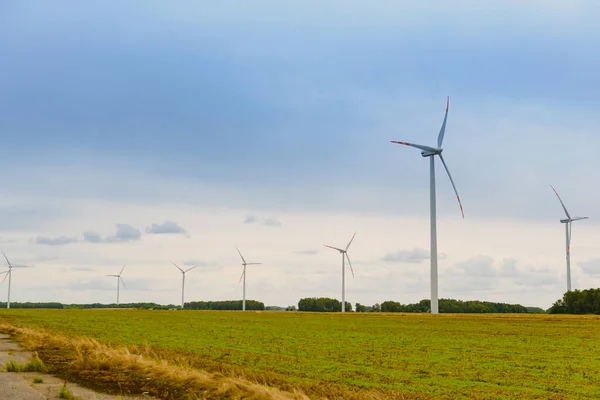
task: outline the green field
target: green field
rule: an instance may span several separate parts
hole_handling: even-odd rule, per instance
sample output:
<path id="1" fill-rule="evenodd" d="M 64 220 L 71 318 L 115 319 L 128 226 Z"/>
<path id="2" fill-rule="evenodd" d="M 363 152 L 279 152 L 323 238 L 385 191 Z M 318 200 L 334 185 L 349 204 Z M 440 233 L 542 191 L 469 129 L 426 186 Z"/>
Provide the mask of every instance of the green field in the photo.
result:
<path id="1" fill-rule="evenodd" d="M 207 370 L 218 364 L 237 366 L 256 373 L 274 374 L 292 383 L 313 383 L 326 382 L 358 388 L 378 388 L 391 393 L 422 393 L 434 398 L 457 399 L 487 398 L 508 399 L 600 399 L 600 318 L 591 316 L 513 315 L 432 315 L 364 313 L 329 314 L 280 312 L 144 311 L 132 310 L 29 310 L 13 309 L 0 311 L 0 320 L 19 326 L 43 327 L 62 333 L 92 336 L 100 341 L 124 345 L 149 345 L 154 348 L 174 350 L 183 354 L 193 354 L 204 360 Z"/>

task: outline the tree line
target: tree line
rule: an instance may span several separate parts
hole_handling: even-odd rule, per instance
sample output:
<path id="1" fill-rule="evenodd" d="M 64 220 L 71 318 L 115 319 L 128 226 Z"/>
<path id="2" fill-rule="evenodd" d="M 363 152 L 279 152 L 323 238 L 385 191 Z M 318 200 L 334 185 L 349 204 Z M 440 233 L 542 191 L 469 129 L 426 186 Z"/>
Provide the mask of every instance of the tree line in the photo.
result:
<path id="1" fill-rule="evenodd" d="M 439 299 L 439 312 L 445 313 L 544 313 L 543 309 L 532 307 L 529 308 L 518 304 L 512 304 L 478 301 L 464 301 L 452 299 Z M 381 304 L 377 303 L 372 306 L 366 306 L 359 303 L 355 303 L 355 312 L 390 312 L 425 313 L 430 311 L 430 300 L 424 299 L 417 303 L 404 305 L 395 301 L 386 301 Z M 336 299 L 321 297 L 323 298 L 302 298 L 298 303 L 298 311 L 327 312 L 341 312 L 341 302 Z M 352 312 L 352 307 L 350 303 L 346 302 L 346 311 Z M 290 307 L 289 310 L 295 310 Z"/>
<path id="2" fill-rule="evenodd" d="M 567 291 L 563 296 L 563 298 L 556 301 L 549 310 L 549 313 L 554 314 L 600 314 L 600 288 L 593 289 Z"/>
<path id="3" fill-rule="evenodd" d="M 242 310 L 242 300 L 231 300 L 227 301 L 198 301 L 188 302 L 184 303 L 184 309 L 197 310 Z M 252 300 L 246 300 L 246 310 L 265 310 L 264 303 L 258 301 Z"/>
<path id="4" fill-rule="evenodd" d="M 298 306 L 298 311 L 323 312 L 341 312 L 341 307 L 342 303 L 336 299 L 322 297 L 320 298 L 304 298 L 299 301 Z M 352 312 L 352 306 L 350 302 L 345 302 L 345 311 Z"/>

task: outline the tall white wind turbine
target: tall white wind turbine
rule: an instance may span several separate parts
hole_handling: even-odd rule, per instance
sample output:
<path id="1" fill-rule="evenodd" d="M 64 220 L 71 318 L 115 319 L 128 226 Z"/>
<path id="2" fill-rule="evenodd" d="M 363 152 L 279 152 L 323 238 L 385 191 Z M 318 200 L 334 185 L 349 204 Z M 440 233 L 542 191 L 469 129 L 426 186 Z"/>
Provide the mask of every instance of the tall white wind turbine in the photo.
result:
<path id="1" fill-rule="evenodd" d="M 182 287 L 181 300 L 181 304 L 182 310 L 184 307 L 184 297 L 185 279 L 185 274 L 190 271 L 198 267 L 196 266 L 192 267 L 186 270 L 184 270 L 178 266 L 178 265 L 173 262 L 172 262 L 174 266 L 178 268 L 181 271 L 182 275 Z"/>
<path id="2" fill-rule="evenodd" d="M 242 274 L 240 278 L 240 282 L 241 282 L 243 278 L 243 302 L 242 304 L 244 312 L 246 309 L 246 267 L 249 265 L 259 265 L 262 263 L 247 263 L 244 258 L 239 249 L 236 247 L 237 250 L 242 260 L 243 270 Z"/>
<path id="3" fill-rule="evenodd" d="M 345 259 L 347 259 L 353 277 L 354 279 L 354 274 L 350 259 L 347 252 L 357 232 L 355 232 L 346 247 L 342 249 L 327 245 L 323 246 L 336 250 L 340 252 L 342 257 L 342 301 L 341 308 L 342 312 L 345 312 Z"/>
<path id="4" fill-rule="evenodd" d="M 8 265 L 8 270 L 1 273 L 0 274 L 5 274 L 4 278 L 0 284 L 0 285 L 3 284 L 7 277 L 8 277 L 8 291 L 7 308 L 10 308 L 11 299 L 11 291 L 12 269 L 15 268 L 25 268 L 30 266 L 18 265 L 12 265 L 3 251 L 2 252 L 2 253 Z"/>
<path id="5" fill-rule="evenodd" d="M 447 120 L 449 104 L 449 97 L 448 97 L 444 119 L 438 136 L 437 147 L 433 147 L 398 141 L 391 141 L 394 143 L 408 146 L 420 149 L 422 157 L 430 157 L 430 222 L 431 226 L 430 231 L 430 257 L 431 265 L 430 269 L 431 299 L 431 314 L 438 314 L 439 310 L 438 303 L 438 274 L 436 216 L 436 198 L 435 175 L 435 155 L 439 157 L 448 175 L 457 197 L 463 220 L 464 214 L 462 204 L 455 185 L 449 170 L 442 155 L 443 150 L 442 146 Z"/>
<path id="6" fill-rule="evenodd" d="M 567 218 L 565 219 L 561 219 L 560 222 L 565 224 L 566 234 L 566 253 L 567 275 L 567 291 L 571 291 L 571 280 L 570 257 L 571 231 L 571 226 L 572 222 L 577 220 L 588 219 L 588 217 L 571 217 L 562 200 L 555 189 L 551 186 L 551 187 L 558 198 L 562 206 Z"/>
<path id="7" fill-rule="evenodd" d="M 124 283 L 123 284 L 126 290 L 127 288 L 127 287 L 121 276 L 125 268 L 125 264 L 122 268 L 122 269 L 119 274 L 106 275 L 108 276 L 117 278 L 117 299 L 116 304 L 119 305 L 119 297 L 120 287 L 120 283 Z"/>

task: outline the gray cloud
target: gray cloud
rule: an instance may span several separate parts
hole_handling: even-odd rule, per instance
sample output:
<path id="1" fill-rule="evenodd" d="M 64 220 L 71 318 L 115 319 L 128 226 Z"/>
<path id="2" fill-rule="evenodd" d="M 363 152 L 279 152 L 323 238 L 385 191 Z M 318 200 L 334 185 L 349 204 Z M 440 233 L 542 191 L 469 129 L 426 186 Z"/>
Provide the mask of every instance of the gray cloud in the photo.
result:
<path id="1" fill-rule="evenodd" d="M 517 269 L 518 262 L 516 259 L 512 258 L 507 258 L 509 259 L 503 259 L 500 265 L 499 270 L 499 274 L 504 277 L 511 277 L 515 276 L 519 273 Z"/>
<path id="2" fill-rule="evenodd" d="M 381 258 L 382 261 L 391 262 L 399 262 L 416 263 L 420 263 L 430 258 L 429 250 L 418 248 L 414 248 L 410 250 L 401 250 L 391 253 L 386 254 L 385 256 Z M 441 253 L 438 255 L 438 259 L 442 260 L 448 257 L 445 253 Z"/>
<path id="3" fill-rule="evenodd" d="M 254 224 L 254 223 L 270 227 L 281 227 L 282 225 L 278 218 L 274 217 L 260 217 L 253 215 L 249 215 L 244 219 L 244 224 Z"/>
<path id="4" fill-rule="evenodd" d="M 461 262 L 456 263 L 456 268 L 463 271 L 470 276 L 489 277 L 495 276 L 497 272 L 494 266 L 494 260 L 491 256 L 479 255 L 466 260 Z"/>
<path id="5" fill-rule="evenodd" d="M 594 258 L 596 259 L 592 259 L 585 261 L 576 263 L 585 273 L 592 275 L 590 274 L 600 274 L 600 258 Z"/>
<path id="6" fill-rule="evenodd" d="M 187 234 L 186 230 L 173 221 L 166 221 L 162 224 L 153 224 L 146 228 L 146 233 L 151 234 Z"/>
<path id="7" fill-rule="evenodd" d="M 88 231 L 83 233 L 83 237 L 85 242 L 94 243 L 102 243 L 104 240 L 100 234 L 96 232 L 92 231 Z"/>
<path id="8" fill-rule="evenodd" d="M 114 237 L 115 241 L 128 241 L 139 240 L 141 236 L 140 230 L 135 228 L 130 225 L 126 224 L 116 224 L 117 231 Z M 109 237 L 109 242 L 111 239 Z"/>
<path id="9" fill-rule="evenodd" d="M 75 237 L 68 237 L 64 236 L 56 237 L 45 237 L 39 236 L 35 238 L 35 243 L 41 245 L 56 246 L 60 246 L 78 242 L 78 239 Z"/>
<path id="10" fill-rule="evenodd" d="M 83 233 L 83 237 L 85 242 L 92 243 L 109 243 L 126 242 L 139 240 L 141 237 L 141 231 L 127 224 L 116 224 L 116 232 L 114 236 L 108 236 L 104 238 L 98 232 L 92 231 L 87 231 Z"/>

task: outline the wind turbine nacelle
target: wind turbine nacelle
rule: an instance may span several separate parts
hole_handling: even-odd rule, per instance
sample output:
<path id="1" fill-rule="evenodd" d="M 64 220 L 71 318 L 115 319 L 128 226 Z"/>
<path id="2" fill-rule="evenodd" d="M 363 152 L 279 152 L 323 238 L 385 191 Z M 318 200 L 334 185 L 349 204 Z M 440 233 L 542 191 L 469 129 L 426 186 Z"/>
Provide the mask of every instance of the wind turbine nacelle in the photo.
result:
<path id="1" fill-rule="evenodd" d="M 444 150 L 441 149 L 437 149 L 433 151 L 422 151 L 421 153 L 422 157 L 428 157 L 433 156 L 439 154 Z"/>

